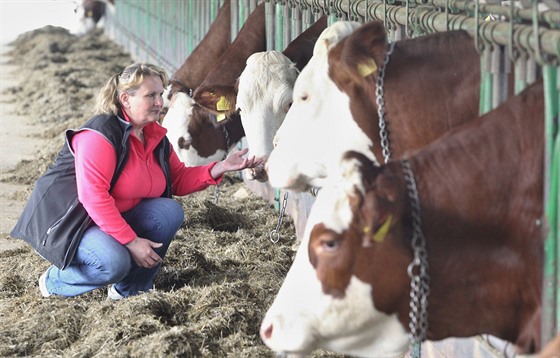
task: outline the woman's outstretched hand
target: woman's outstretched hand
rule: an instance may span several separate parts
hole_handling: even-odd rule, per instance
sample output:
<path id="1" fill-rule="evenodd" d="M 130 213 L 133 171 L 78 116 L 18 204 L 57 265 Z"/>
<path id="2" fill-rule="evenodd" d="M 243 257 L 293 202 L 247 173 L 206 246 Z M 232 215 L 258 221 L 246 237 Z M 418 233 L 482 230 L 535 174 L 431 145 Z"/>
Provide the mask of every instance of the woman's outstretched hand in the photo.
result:
<path id="1" fill-rule="evenodd" d="M 242 150 L 235 152 L 231 153 L 227 158 L 222 161 L 217 163 L 211 170 L 210 174 L 211 174 L 214 179 L 218 178 L 226 172 L 235 171 L 241 170 L 247 168 L 254 168 L 260 165 L 264 165 L 262 158 L 255 158 L 254 156 L 243 158 L 243 156 L 248 152 L 248 148 L 243 148 Z"/>

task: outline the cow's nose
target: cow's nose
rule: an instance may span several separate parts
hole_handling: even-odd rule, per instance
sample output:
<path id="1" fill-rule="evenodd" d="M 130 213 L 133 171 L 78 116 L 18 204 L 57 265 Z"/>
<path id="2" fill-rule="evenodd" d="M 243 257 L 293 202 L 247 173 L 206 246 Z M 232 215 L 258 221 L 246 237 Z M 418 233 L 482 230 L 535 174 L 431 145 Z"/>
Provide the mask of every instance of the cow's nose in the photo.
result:
<path id="1" fill-rule="evenodd" d="M 180 137 L 178 140 L 178 147 L 182 149 L 189 149 L 191 144 L 191 141 L 184 138 L 185 137 Z"/>
<path id="2" fill-rule="evenodd" d="M 271 339 L 273 331 L 273 324 L 271 323 L 265 327 L 261 327 L 261 331 L 260 333 L 263 340 L 263 341 L 267 341 Z"/>
<path id="3" fill-rule="evenodd" d="M 268 181 L 268 176 L 265 168 L 266 162 L 265 164 L 257 166 L 257 167 L 251 169 L 253 179 L 254 179 L 260 182 L 264 182 Z"/>

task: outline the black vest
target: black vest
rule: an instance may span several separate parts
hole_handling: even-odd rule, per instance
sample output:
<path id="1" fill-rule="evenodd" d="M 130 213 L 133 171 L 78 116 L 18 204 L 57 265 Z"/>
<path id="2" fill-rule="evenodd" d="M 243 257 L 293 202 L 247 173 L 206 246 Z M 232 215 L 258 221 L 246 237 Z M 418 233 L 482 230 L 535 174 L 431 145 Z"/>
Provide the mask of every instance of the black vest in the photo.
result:
<path id="1" fill-rule="evenodd" d="M 71 148 L 72 137 L 77 133 L 83 130 L 92 130 L 101 134 L 113 145 L 117 154 L 117 163 L 111 183 L 111 190 L 124 167 L 129 155 L 129 137 L 132 130 L 132 125 L 117 116 L 111 115 L 97 115 L 88 120 L 77 130 L 67 130 L 65 134 L 65 144 L 59 152 L 55 161 L 37 181 L 26 206 L 11 234 L 15 238 L 21 239 L 29 243 L 43 257 L 61 269 L 65 268 L 71 261 L 84 231 L 93 222 L 78 199 L 75 170 L 75 160 Z M 155 149 L 155 154 L 166 178 L 166 188 L 162 196 L 171 197 L 172 193 L 169 160 L 171 148 L 168 140 L 166 136 Z"/>

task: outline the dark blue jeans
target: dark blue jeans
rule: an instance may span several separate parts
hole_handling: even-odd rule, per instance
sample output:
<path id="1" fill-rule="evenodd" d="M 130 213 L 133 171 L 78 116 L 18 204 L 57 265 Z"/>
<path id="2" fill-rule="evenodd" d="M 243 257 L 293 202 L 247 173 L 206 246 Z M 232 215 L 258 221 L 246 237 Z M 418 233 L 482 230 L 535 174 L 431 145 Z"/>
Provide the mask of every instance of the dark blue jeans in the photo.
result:
<path id="1" fill-rule="evenodd" d="M 64 296 L 75 296 L 110 284 L 114 284 L 119 293 L 125 297 L 135 295 L 153 288 L 153 281 L 161 265 L 148 269 L 136 265 L 126 247 L 104 232 L 97 226 L 91 226 L 85 233 L 78 247 L 76 255 L 70 265 L 62 271 L 54 266 L 50 267 L 47 273 L 46 285 L 49 293 Z M 171 242 L 184 220 L 184 210 L 178 202 L 169 198 L 155 198 L 144 200 L 132 209 L 121 215 L 136 233 L 140 237 L 164 244 L 155 250 L 163 260 Z"/>

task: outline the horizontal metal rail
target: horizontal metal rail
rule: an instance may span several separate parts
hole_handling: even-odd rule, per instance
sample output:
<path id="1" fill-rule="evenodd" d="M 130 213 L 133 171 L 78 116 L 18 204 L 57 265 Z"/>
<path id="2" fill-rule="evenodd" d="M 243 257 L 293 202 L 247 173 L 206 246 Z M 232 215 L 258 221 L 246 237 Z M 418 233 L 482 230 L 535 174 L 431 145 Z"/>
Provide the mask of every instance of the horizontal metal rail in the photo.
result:
<path id="1" fill-rule="evenodd" d="M 446 0 L 428 0 L 429 5 L 410 7 L 389 4 L 379 0 L 298 0 L 313 8 L 318 8 L 329 14 L 333 12 L 338 13 L 341 17 L 343 13 L 351 18 L 357 16 L 371 20 L 380 20 L 389 25 L 402 26 L 407 27 L 409 31 L 440 32 L 451 30 L 464 30 L 474 37 L 479 46 L 492 45 L 514 46 L 518 51 L 534 54 L 545 63 L 556 61 L 560 58 L 560 29 L 538 27 L 538 35 L 535 35 L 535 27 L 531 24 L 513 24 L 509 22 L 493 21 L 485 21 L 484 17 L 471 16 L 463 14 L 453 14 L 434 7 L 446 6 Z M 450 1 L 449 5 L 455 9 L 461 9 L 465 8 L 470 11 L 474 11 L 474 1 Z M 501 7 L 494 5 L 481 5 L 478 12 L 501 9 L 499 13 L 510 11 L 508 7 Z M 518 10 L 523 11 L 524 17 L 529 17 L 527 10 Z M 560 11 L 548 11 L 552 14 L 560 15 Z M 424 2 L 420 0 L 411 0 L 415 2 Z M 541 17 L 546 17 L 541 12 Z M 556 19 L 559 24 L 560 19 Z"/>

